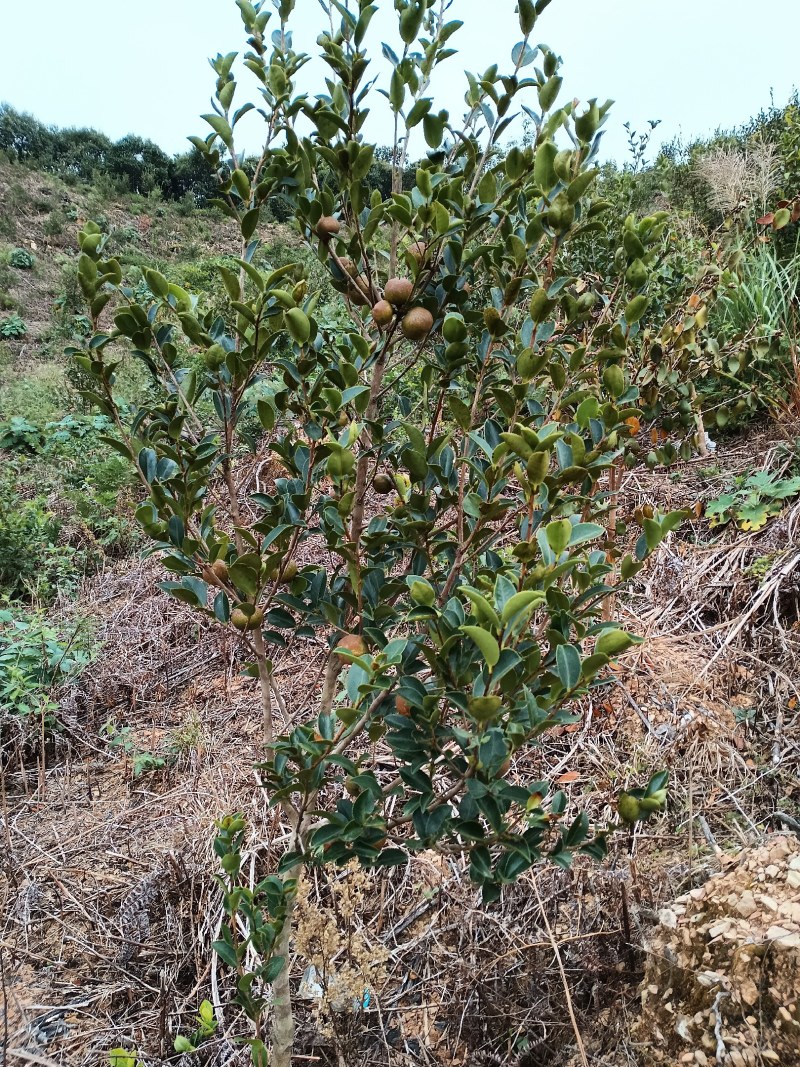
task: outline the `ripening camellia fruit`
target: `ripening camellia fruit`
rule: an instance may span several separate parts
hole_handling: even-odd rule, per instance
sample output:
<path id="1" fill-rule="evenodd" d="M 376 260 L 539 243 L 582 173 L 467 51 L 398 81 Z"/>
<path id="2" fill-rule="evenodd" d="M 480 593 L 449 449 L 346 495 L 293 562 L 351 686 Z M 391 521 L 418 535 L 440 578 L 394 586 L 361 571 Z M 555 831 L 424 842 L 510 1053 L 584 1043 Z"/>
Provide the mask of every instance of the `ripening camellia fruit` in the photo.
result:
<path id="1" fill-rule="evenodd" d="M 341 228 L 339 221 L 334 216 L 323 216 L 316 225 L 316 234 L 324 240 L 326 240 L 339 233 Z"/>
<path id="2" fill-rule="evenodd" d="M 362 656 L 367 652 L 367 648 L 366 644 L 361 636 L 357 634 L 345 634 L 338 642 L 334 651 L 338 653 L 342 650 L 350 653 L 356 656 Z"/>
<path id="3" fill-rule="evenodd" d="M 249 605 L 237 606 L 231 613 L 230 620 L 234 627 L 241 631 L 249 631 L 254 630 L 261 626 L 264 618 L 264 613 L 262 609 Z"/>
<path id="4" fill-rule="evenodd" d="M 401 322 L 401 328 L 404 335 L 407 339 L 415 341 L 423 340 L 430 332 L 433 326 L 433 317 L 427 309 L 420 307 L 412 309 L 406 313 Z"/>
<path id="5" fill-rule="evenodd" d="M 411 705 L 406 699 L 401 696 L 395 696 L 395 709 L 398 714 L 407 717 L 411 715 Z"/>
<path id="6" fill-rule="evenodd" d="M 373 483 L 375 490 L 382 495 L 385 495 L 391 492 L 394 488 L 394 481 L 390 476 L 384 473 L 379 473 L 374 478 Z"/>
<path id="7" fill-rule="evenodd" d="M 369 306 L 372 302 L 369 296 L 370 289 L 368 280 L 365 275 L 361 274 L 356 276 L 348 287 L 347 293 L 352 302 L 358 306 Z"/>
<path id="8" fill-rule="evenodd" d="M 425 242 L 421 241 L 416 241 L 409 245 L 407 251 L 418 264 L 422 264 L 427 256 L 428 248 Z"/>
<path id="9" fill-rule="evenodd" d="M 211 570 L 216 577 L 222 581 L 226 581 L 228 578 L 228 567 L 225 561 L 222 558 L 215 560 L 211 566 Z"/>
<path id="10" fill-rule="evenodd" d="M 374 323 L 380 327 L 388 326 L 392 321 L 394 314 L 393 308 L 390 302 L 383 298 L 375 304 L 372 309 L 372 316 Z"/>
<path id="11" fill-rule="evenodd" d="M 394 307 L 406 305 L 411 298 L 413 291 L 413 283 L 408 279 L 395 277 L 388 279 L 384 288 L 384 300 Z"/>
<path id="12" fill-rule="evenodd" d="M 294 580 L 299 571 L 298 564 L 292 559 L 281 562 L 270 570 L 269 575 L 270 579 L 275 580 L 280 579 L 281 582 L 288 583 Z"/>

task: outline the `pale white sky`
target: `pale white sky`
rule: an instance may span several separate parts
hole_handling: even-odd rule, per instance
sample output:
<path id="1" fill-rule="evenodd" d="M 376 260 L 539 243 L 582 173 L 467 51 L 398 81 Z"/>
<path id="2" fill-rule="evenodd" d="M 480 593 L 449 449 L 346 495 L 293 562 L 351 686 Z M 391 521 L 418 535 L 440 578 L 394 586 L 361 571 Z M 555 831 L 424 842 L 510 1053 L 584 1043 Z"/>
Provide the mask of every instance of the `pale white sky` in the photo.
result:
<path id="1" fill-rule="evenodd" d="M 616 100 L 601 156 L 625 159 L 625 121 L 642 130 L 649 118 L 663 120 L 655 136 L 659 142 L 679 133 L 688 138 L 740 123 L 769 103 L 771 89 L 778 104 L 784 104 L 800 79 L 797 44 L 800 39 L 800 0 L 573 0 L 552 0 L 532 34 L 565 57 L 563 95 Z M 0 99 L 55 125 L 94 126 L 115 139 L 131 131 L 151 138 L 171 153 L 186 148 L 185 136 L 209 132 L 197 115 L 207 110 L 214 77 L 205 59 L 218 51 L 244 50 L 243 28 L 233 0 L 41 0 L 0 0 Z M 463 113 L 464 68 L 480 73 L 493 61 L 510 68 L 509 50 L 520 37 L 514 0 L 454 0 L 450 15 L 466 23 L 450 42 L 460 53 L 445 62 L 435 83 L 436 104 L 459 116 Z M 294 17 L 295 47 L 314 54 L 323 14 L 316 0 L 298 0 Z M 377 60 L 374 71 L 386 74 L 379 47 L 381 40 L 397 41 L 391 0 L 377 0 L 381 10 L 373 21 L 368 38 Z M 369 134 L 380 144 L 390 140 L 377 94 Z M 322 82 L 309 72 L 303 87 L 318 90 Z M 254 81 L 245 73 L 243 84 L 249 94 Z M 256 129 L 248 137 L 248 148 L 256 147 Z"/>

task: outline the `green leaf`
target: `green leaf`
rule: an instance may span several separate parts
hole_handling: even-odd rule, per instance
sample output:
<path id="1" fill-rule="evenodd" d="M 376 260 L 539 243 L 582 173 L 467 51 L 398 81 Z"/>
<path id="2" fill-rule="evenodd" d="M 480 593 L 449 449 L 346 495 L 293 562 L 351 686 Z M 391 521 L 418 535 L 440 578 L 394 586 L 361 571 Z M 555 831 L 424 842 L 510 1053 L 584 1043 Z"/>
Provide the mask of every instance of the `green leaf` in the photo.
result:
<path id="1" fill-rule="evenodd" d="M 219 940 L 212 943 L 212 949 L 230 968 L 236 968 L 238 964 L 237 956 L 233 946 L 223 940 Z"/>
<path id="2" fill-rule="evenodd" d="M 535 604 L 542 602 L 545 598 L 545 594 L 539 590 L 524 590 L 513 595 L 508 599 L 503 607 L 501 616 L 503 624 L 507 624 L 519 614 L 529 609 L 532 609 Z"/>
<path id="3" fill-rule="evenodd" d="M 267 983 L 273 983 L 283 970 L 285 963 L 285 957 L 281 956 L 276 956 L 271 958 L 261 974 L 262 980 Z"/>
<path id="4" fill-rule="evenodd" d="M 500 648 L 496 639 L 486 630 L 480 627 L 471 625 L 463 625 L 460 630 L 464 633 L 473 641 L 480 651 L 485 661 L 490 668 L 496 665 L 500 656 Z"/>
<path id="5" fill-rule="evenodd" d="M 227 120 L 215 113 L 200 115 L 211 127 L 220 138 L 226 146 L 230 149 L 233 137 L 232 130 Z"/>
<path id="6" fill-rule="evenodd" d="M 622 653 L 636 643 L 636 639 L 624 631 L 617 629 L 604 631 L 598 639 L 595 648 L 595 654 L 604 655 L 611 658 Z"/>
<path id="7" fill-rule="evenodd" d="M 556 655 L 557 674 L 565 690 L 572 690 L 579 682 L 581 675 L 581 658 L 577 648 L 572 645 L 566 644 L 557 646 Z"/>

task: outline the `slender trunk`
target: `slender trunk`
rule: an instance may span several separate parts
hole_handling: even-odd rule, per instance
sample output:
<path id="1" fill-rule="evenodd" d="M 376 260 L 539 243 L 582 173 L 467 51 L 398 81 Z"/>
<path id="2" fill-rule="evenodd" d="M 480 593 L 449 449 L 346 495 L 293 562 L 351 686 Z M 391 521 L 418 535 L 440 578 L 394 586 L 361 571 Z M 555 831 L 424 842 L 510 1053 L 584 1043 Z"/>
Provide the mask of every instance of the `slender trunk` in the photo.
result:
<path id="1" fill-rule="evenodd" d="M 707 436 L 705 428 L 702 414 L 694 384 L 690 382 L 690 400 L 696 428 L 697 444 L 699 454 L 704 457 L 708 456 Z"/>
<path id="2" fill-rule="evenodd" d="M 290 984 L 290 963 L 289 956 L 293 926 L 294 898 L 287 905 L 287 913 L 283 927 L 275 943 L 275 955 L 284 957 L 285 965 L 273 983 L 270 1067 L 291 1067 L 295 1030 Z M 300 873 L 300 864 L 287 874 L 286 878 L 297 878 Z"/>
<path id="3" fill-rule="evenodd" d="M 607 538 L 612 547 L 616 542 L 616 531 L 618 508 L 619 488 L 621 480 L 621 469 L 620 460 L 616 459 L 609 470 L 610 505 L 608 516 L 607 531 Z M 609 593 L 603 601 L 602 612 L 602 621 L 610 621 L 612 615 L 614 600 L 614 593 Z M 616 575 L 616 567 L 609 577 L 609 585 Z"/>
<path id="4" fill-rule="evenodd" d="M 274 733 L 271 682 L 271 673 L 262 631 L 260 626 L 253 631 L 253 644 L 256 654 L 262 705 L 262 721 L 263 741 L 266 760 L 271 759 L 273 754 Z"/>

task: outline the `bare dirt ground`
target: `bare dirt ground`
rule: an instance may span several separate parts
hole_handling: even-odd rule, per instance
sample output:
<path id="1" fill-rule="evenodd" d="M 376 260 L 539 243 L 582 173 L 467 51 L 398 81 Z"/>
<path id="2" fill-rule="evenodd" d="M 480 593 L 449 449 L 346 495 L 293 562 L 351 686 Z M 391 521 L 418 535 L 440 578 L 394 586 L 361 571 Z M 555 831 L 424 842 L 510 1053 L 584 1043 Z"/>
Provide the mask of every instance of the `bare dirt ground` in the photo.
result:
<path id="1" fill-rule="evenodd" d="M 511 1064 L 520 1067 L 622 1067 L 650 1062 L 653 1034 L 641 1025 L 641 983 L 658 914 L 680 895 L 698 889 L 742 848 L 800 830 L 799 504 L 756 533 L 710 532 L 702 517 L 689 522 L 659 551 L 638 586 L 617 603 L 623 622 L 645 638 L 576 709 L 582 717 L 515 761 L 511 775 L 552 779 L 597 820 L 608 818 L 617 793 L 663 767 L 670 769 L 670 807 L 664 816 L 617 841 L 603 866 L 580 860 L 569 873 L 542 866 L 529 872 L 498 904 L 484 909 L 462 863 L 428 853 L 408 868 L 369 875 L 361 910 L 340 908 L 342 878 L 314 872 L 305 894 L 301 927 L 335 919 L 352 949 L 347 964 L 356 968 L 378 959 L 371 998 L 317 1019 L 314 999 L 300 999 L 298 1064 Z M 214 821 L 232 810 L 245 812 L 250 826 L 247 863 L 254 879 L 273 868 L 282 832 L 257 780 L 260 730 L 255 683 L 241 676 L 239 649 L 155 589 L 158 568 L 152 563 L 103 574 L 86 587 L 79 609 L 97 617 L 103 651 L 77 690 L 62 694 L 64 728 L 55 745 L 35 753 L 20 740 L 4 771 L 0 949 L 4 1010 L 0 1031 L 9 1063 L 87 1067 L 107 1064 L 109 1050 L 123 1045 L 149 1067 L 176 1061 L 174 1037 L 192 1032 L 201 1000 L 213 1001 L 220 1023 L 215 1037 L 180 1065 L 246 1063 L 247 1053 L 235 1043 L 247 1031 L 230 998 L 230 977 L 209 950 L 222 918 L 212 846 Z M 714 459 L 683 464 L 670 474 L 632 471 L 623 489 L 623 517 L 644 503 L 692 508 L 779 444 L 773 430 L 722 446 Z M 285 718 L 303 718 L 319 685 L 323 650 L 309 642 L 275 664 Z M 309 959 L 298 953 L 290 965 L 298 987 Z M 800 1052 L 786 1052 L 780 1064 L 800 1064 Z"/>

